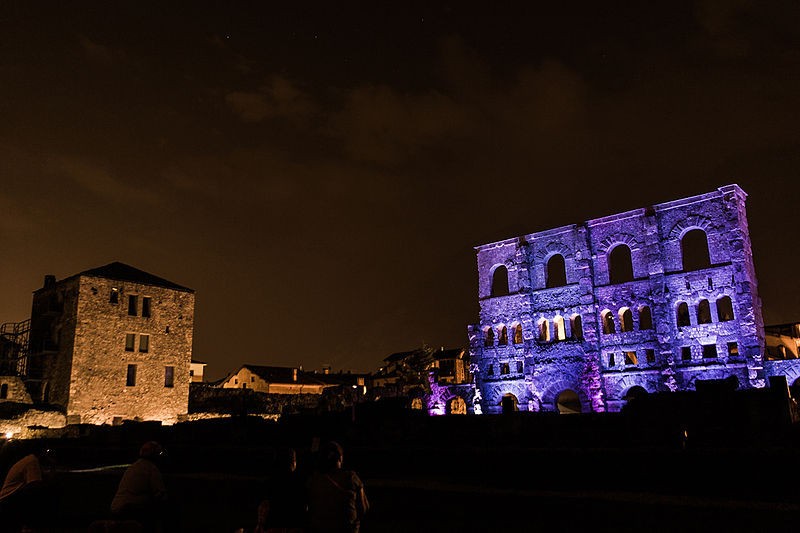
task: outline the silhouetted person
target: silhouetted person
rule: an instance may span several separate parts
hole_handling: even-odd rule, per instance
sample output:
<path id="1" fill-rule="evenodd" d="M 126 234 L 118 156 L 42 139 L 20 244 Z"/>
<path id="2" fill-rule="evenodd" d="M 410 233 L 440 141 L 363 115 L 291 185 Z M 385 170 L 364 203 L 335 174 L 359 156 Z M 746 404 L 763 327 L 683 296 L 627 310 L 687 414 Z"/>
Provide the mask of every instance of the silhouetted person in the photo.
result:
<path id="1" fill-rule="evenodd" d="M 160 531 L 166 514 L 167 494 L 160 469 L 158 464 L 164 455 L 164 451 L 160 444 L 154 441 L 144 443 L 139 452 L 139 459 L 128 468 L 123 476 L 111 505 L 112 516 L 116 519 L 137 521 L 148 531 Z"/>
<path id="2" fill-rule="evenodd" d="M 311 476 L 307 484 L 308 497 L 309 529 L 310 533 L 358 533 L 362 516 L 367 512 L 369 506 L 363 484 L 355 472 L 342 469 L 343 453 L 341 446 L 335 442 L 329 442 L 320 449 L 319 468 Z"/>
<path id="3" fill-rule="evenodd" d="M 301 532 L 305 516 L 306 502 L 304 487 L 297 470 L 296 450 L 289 448 L 279 452 L 276 463 L 276 469 L 267 490 L 266 499 L 259 508 L 259 521 L 263 523 L 263 531 L 279 531 L 287 533 L 296 533 Z"/>
<path id="4" fill-rule="evenodd" d="M 0 521 L 4 531 L 25 530 L 32 526 L 36 527 L 44 524 L 45 520 L 52 519 L 56 507 L 52 489 L 46 485 L 43 473 L 43 463 L 46 468 L 53 466 L 52 457 L 50 451 L 34 443 L 17 442 L 12 444 L 13 450 L 6 450 L 13 464 L 9 469 L 0 492 Z"/>

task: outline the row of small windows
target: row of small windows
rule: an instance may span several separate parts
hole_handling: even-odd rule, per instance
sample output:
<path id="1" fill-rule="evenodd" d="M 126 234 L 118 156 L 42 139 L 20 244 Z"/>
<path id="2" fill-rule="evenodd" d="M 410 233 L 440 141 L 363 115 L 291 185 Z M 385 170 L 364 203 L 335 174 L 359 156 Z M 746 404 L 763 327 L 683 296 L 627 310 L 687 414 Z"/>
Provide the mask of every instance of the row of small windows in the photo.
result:
<path id="1" fill-rule="evenodd" d="M 634 330 L 633 314 L 631 308 L 623 307 L 618 312 L 620 327 L 620 332 L 629 332 Z M 651 309 L 647 306 L 642 306 L 638 309 L 639 321 L 639 330 L 652 330 L 653 328 Z M 613 314 L 610 310 L 604 310 L 601 314 L 602 330 L 604 334 L 611 334 L 616 333 L 616 326 Z"/>
<path id="2" fill-rule="evenodd" d="M 132 387 L 136 386 L 137 380 L 137 364 L 127 364 L 126 385 L 128 387 Z M 165 366 L 164 377 L 164 388 L 174 388 L 174 366 Z"/>
<path id="3" fill-rule="evenodd" d="M 733 307 L 731 298 L 727 296 L 722 296 L 716 302 L 717 318 L 719 322 L 730 321 L 734 319 Z M 707 299 L 701 299 L 696 308 L 697 324 L 705 324 L 712 323 L 711 305 Z M 686 302 L 679 302 L 676 308 L 676 322 L 678 327 L 686 327 L 691 325 L 691 321 L 689 307 Z"/>
<path id="4" fill-rule="evenodd" d="M 621 364 L 625 366 L 637 366 L 639 363 L 639 358 L 636 351 L 626 351 L 619 353 L 607 353 L 607 366 L 611 368 Z M 655 349 L 644 349 L 644 359 L 648 365 L 655 364 Z"/>
<path id="5" fill-rule="evenodd" d="M 507 375 L 511 373 L 511 367 L 510 363 L 500 363 L 499 368 L 499 375 Z M 524 366 L 522 361 L 518 361 L 515 363 L 516 373 L 520 374 L 523 373 Z M 489 376 L 495 375 L 495 368 L 493 364 L 487 365 L 487 370 L 486 374 Z"/>
<path id="6" fill-rule="evenodd" d="M 620 353 L 610 353 L 606 354 L 606 363 L 607 367 L 612 368 L 618 366 L 635 366 L 639 365 L 639 358 L 636 351 L 624 351 Z M 714 359 L 718 358 L 717 344 L 707 344 L 702 346 L 701 351 L 702 359 Z M 691 346 L 685 346 L 680 348 L 680 362 L 688 362 L 692 361 L 692 350 Z M 728 358 L 735 358 L 739 356 L 738 342 L 730 342 L 726 344 Z M 648 365 L 655 364 L 655 349 L 645 349 L 644 354 L 645 360 Z"/>
<path id="7" fill-rule="evenodd" d="M 547 319 L 541 319 L 538 323 L 538 341 L 543 342 L 548 342 L 552 340 L 564 340 L 568 338 L 563 317 L 558 316 L 553 319 L 553 331 Z M 716 301 L 718 321 L 722 322 L 734 320 L 732 301 L 730 297 L 724 296 Z M 633 311 L 629 308 L 623 307 L 617 313 L 619 320 L 620 332 L 629 332 L 634 331 Z M 638 308 L 639 331 L 653 330 L 652 313 L 649 306 L 642 306 Z M 703 299 L 697 305 L 697 324 L 712 323 L 712 318 L 710 304 L 708 300 Z M 614 314 L 609 310 L 604 310 L 601 314 L 602 333 L 607 334 L 613 334 L 617 332 Z M 691 326 L 688 304 L 680 301 L 677 307 L 677 327 Z M 574 315 L 570 320 L 570 339 L 583 339 L 582 319 L 580 315 Z M 522 324 L 514 324 L 512 328 L 513 344 L 521 344 L 523 340 Z M 507 326 L 501 326 L 498 330 L 498 345 L 507 345 L 509 340 Z M 494 345 L 494 332 L 493 328 L 487 328 L 484 334 L 485 346 L 489 347 Z"/>
<path id="8" fill-rule="evenodd" d="M 551 333 L 550 322 L 546 319 L 542 319 L 537 323 L 538 333 L 538 340 L 541 342 L 548 342 L 552 339 L 557 340 L 567 340 L 567 334 L 565 328 L 565 321 L 563 317 L 558 316 L 553 319 L 553 330 Z M 569 319 L 570 327 L 570 338 L 575 339 L 583 339 L 583 329 L 581 316 L 576 314 Z M 514 324 L 512 327 L 512 337 L 514 345 L 523 343 L 523 332 L 521 324 Z M 506 326 L 502 325 L 497 330 L 497 345 L 508 345 L 508 330 Z M 487 327 L 484 331 L 484 346 L 489 347 L 494 346 L 495 336 L 494 329 Z"/>
<path id="9" fill-rule="evenodd" d="M 136 339 L 137 335 L 132 333 L 127 333 L 125 339 L 125 352 L 131 352 L 135 351 L 136 343 Z M 149 342 L 150 334 L 139 334 L 139 353 L 149 353 Z"/>
<path id="10" fill-rule="evenodd" d="M 700 229 L 693 229 L 684 234 L 681 240 L 681 247 L 683 271 L 692 271 L 707 268 L 711 266 L 706 233 Z M 634 280 L 634 273 L 630 248 L 624 244 L 618 244 L 608 252 L 607 264 L 609 276 L 609 283 L 614 284 L 629 282 Z M 545 285 L 547 289 L 567 285 L 565 258 L 560 254 L 554 254 L 547 260 Z M 491 296 L 504 296 L 509 294 L 508 269 L 501 264 L 492 272 Z"/>
<path id="11" fill-rule="evenodd" d="M 139 295 L 128 295 L 128 316 L 139 316 Z M 141 297 L 141 316 L 147 318 L 151 316 L 151 297 Z M 118 288 L 112 288 L 110 292 L 109 301 L 112 304 L 118 304 L 120 294 Z"/>
<path id="12" fill-rule="evenodd" d="M 701 346 L 701 355 L 703 359 L 716 359 L 718 356 L 717 344 L 705 344 Z M 729 342 L 726 344 L 727 354 L 728 358 L 734 358 L 739 357 L 739 348 L 737 342 Z M 691 346 L 681 347 L 680 356 L 680 360 L 683 362 L 689 362 L 693 359 Z"/>

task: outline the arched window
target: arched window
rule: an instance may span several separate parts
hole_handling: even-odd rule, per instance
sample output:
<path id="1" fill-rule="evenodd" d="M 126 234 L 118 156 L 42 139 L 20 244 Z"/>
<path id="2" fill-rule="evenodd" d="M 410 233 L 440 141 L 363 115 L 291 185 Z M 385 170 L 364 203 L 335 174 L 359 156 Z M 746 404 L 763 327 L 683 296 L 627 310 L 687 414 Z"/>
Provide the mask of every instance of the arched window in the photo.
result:
<path id="1" fill-rule="evenodd" d="M 620 328 L 621 332 L 626 332 L 633 331 L 633 320 L 632 311 L 628 308 L 622 308 L 619 312 L 620 324 Z"/>
<path id="2" fill-rule="evenodd" d="M 689 271 L 707 268 L 711 265 L 706 233 L 700 229 L 693 229 L 684 234 L 681 240 L 681 247 L 683 266 L 684 271 Z"/>
<path id="3" fill-rule="evenodd" d="M 547 270 L 546 287 L 549 288 L 563 286 L 567 284 L 566 276 L 565 263 L 564 257 L 560 254 L 556 254 L 551 256 L 547 263 Z"/>
<path id="4" fill-rule="evenodd" d="M 708 300 L 703 299 L 698 303 L 697 314 L 697 324 L 704 324 L 711 323 L 712 321 L 710 305 Z"/>
<path id="5" fill-rule="evenodd" d="M 501 326 L 498 331 L 498 345 L 507 345 L 508 343 L 508 335 L 506 326 Z"/>
<path id="6" fill-rule="evenodd" d="M 513 326 L 513 343 L 515 344 L 519 344 L 523 343 L 523 333 L 521 324 L 517 324 Z"/>
<path id="7" fill-rule="evenodd" d="M 602 328 L 604 334 L 612 334 L 616 332 L 613 315 L 609 310 L 606 310 L 601 314 Z"/>
<path id="8" fill-rule="evenodd" d="M 494 333 L 493 329 L 490 327 L 484 330 L 484 346 L 489 347 L 493 346 L 494 342 Z"/>
<path id="9" fill-rule="evenodd" d="M 566 336 L 564 318 L 561 316 L 556 316 L 554 319 L 554 328 L 555 340 L 565 340 Z"/>
<path id="10" fill-rule="evenodd" d="M 495 297 L 500 296 L 505 296 L 509 294 L 509 288 L 508 271 L 506 267 L 500 264 L 493 272 L 492 279 L 491 296 Z"/>
<path id="11" fill-rule="evenodd" d="M 649 330 L 653 329 L 652 319 L 652 315 L 649 306 L 643 306 L 639 308 L 639 330 Z"/>
<path id="12" fill-rule="evenodd" d="M 573 338 L 578 339 L 583 339 L 583 335 L 582 320 L 581 316 L 576 314 L 571 319 L 571 334 Z"/>
<path id="13" fill-rule="evenodd" d="M 619 244 L 612 249 L 609 255 L 608 260 L 609 282 L 613 284 L 621 283 L 631 281 L 634 279 L 633 269 L 630 249 L 627 245 Z"/>
<path id="14" fill-rule="evenodd" d="M 678 327 L 683 327 L 690 326 L 690 318 L 688 304 L 685 302 L 680 302 L 677 306 L 676 312 L 677 318 L 676 322 Z"/>
<path id="15" fill-rule="evenodd" d="M 539 341 L 544 342 L 548 342 L 550 339 L 549 322 L 545 319 L 541 319 L 538 324 L 539 332 Z"/>
<path id="16" fill-rule="evenodd" d="M 720 322 L 733 320 L 734 318 L 733 308 L 731 298 L 728 296 L 723 296 L 716 301 L 718 319 Z"/>

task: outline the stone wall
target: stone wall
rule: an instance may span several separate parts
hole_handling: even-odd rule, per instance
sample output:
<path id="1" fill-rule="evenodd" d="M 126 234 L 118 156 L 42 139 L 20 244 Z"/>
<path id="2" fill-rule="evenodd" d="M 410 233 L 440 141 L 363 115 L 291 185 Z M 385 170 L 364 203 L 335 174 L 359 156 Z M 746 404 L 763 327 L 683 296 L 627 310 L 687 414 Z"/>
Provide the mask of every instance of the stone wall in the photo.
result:
<path id="1" fill-rule="evenodd" d="M 70 423 L 110 424 L 126 420 L 156 420 L 170 424 L 188 412 L 189 378 L 193 329 L 194 295 L 190 290 L 178 290 L 131 282 L 80 275 L 47 286 L 35 292 L 32 316 L 32 338 L 31 377 L 34 381 L 41 380 L 42 400 L 63 407 Z M 136 316 L 128 313 L 128 298 L 131 294 L 137 296 Z M 150 317 L 142 316 L 143 298 L 150 298 Z M 135 365 L 135 381 L 128 385 L 128 365 Z M 126 349 L 127 335 L 133 335 L 132 351 Z M 167 382 L 167 367 L 172 369 L 171 382 Z M 143 336 L 147 336 L 148 344 L 145 352 L 142 343 Z M 111 301 L 111 292 L 116 292 L 116 304 Z"/>
<path id="2" fill-rule="evenodd" d="M 467 328 L 482 412 L 500 412 L 505 397 L 519 410 L 556 410 L 560 393 L 567 391 L 582 411 L 619 410 L 629 393 L 692 390 L 698 379 L 716 379 L 735 376 L 742 387 L 762 387 L 766 379 L 761 357 L 764 349 L 763 324 L 745 211 L 746 194 L 734 184 L 709 193 L 477 247 L 480 322 Z M 707 264 L 685 266 L 683 247 L 694 238 L 707 243 Z M 677 325 L 681 303 L 688 307 L 689 324 Z M 563 260 L 565 280 L 555 283 L 559 269 L 552 268 Z M 724 317 L 725 298 L 732 302 L 733 317 Z M 615 262 L 630 266 L 630 278 L 623 269 L 610 267 Z M 778 369 L 783 372 L 800 363 L 791 363 Z M 653 327 L 648 327 L 646 316 L 649 310 Z M 497 277 L 508 273 L 506 293 L 504 280 Z M 521 326 L 521 339 L 513 333 Z"/>
<path id="3" fill-rule="evenodd" d="M 15 402 L 25 404 L 31 404 L 32 400 L 24 383 L 21 377 L 17 376 L 0 376 L 0 392 L 5 388 L 5 397 L 3 398 L 3 394 L 0 394 L 0 402 Z"/>

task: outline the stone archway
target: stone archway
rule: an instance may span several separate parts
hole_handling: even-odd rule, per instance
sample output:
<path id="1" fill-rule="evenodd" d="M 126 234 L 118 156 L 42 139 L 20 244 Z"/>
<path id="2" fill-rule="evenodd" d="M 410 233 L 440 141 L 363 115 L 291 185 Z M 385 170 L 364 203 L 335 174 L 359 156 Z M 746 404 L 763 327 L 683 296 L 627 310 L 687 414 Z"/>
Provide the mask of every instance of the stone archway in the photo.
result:
<path id="1" fill-rule="evenodd" d="M 447 401 L 447 414 L 458 415 L 463 415 L 467 414 L 467 405 L 464 399 L 460 396 L 456 396 Z"/>
<path id="2" fill-rule="evenodd" d="M 565 389 L 558 394 L 555 401 L 555 405 L 556 409 L 559 414 L 577 414 L 582 412 L 582 405 L 578 393 L 571 389 Z"/>
<path id="3" fill-rule="evenodd" d="M 510 393 L 508 393 L 502 396 L 501 403 L 501 410 L 503 414 L 509 414 L 518 411 L 518 400 L 516 396 Z"/>
<path id="4" fill-rule="evenodd" d="M 624 400 L 629 403 L 645 396 L 648 394 L 647 390 L 643 387 L 639 385 L 636 385 L 629 388 L 625 393 L 622 398 Z"/>

